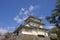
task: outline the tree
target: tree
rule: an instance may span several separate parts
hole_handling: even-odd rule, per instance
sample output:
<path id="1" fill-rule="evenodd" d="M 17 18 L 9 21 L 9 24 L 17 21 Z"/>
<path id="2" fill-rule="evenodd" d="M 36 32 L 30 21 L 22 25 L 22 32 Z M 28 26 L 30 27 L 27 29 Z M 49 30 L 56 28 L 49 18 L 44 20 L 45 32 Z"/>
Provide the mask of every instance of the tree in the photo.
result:
<path id="1" fill-rule="evenodd" d="M 57 36 L 58 34 L 58 39 L 60 40 L 60 0 L 58 0 L 56 6 L 56 7 L 52 12 L 51 16 L 48 16 L 46 17 L 47 21 L 55 25 L 58 29 L 56 32 Z"/>

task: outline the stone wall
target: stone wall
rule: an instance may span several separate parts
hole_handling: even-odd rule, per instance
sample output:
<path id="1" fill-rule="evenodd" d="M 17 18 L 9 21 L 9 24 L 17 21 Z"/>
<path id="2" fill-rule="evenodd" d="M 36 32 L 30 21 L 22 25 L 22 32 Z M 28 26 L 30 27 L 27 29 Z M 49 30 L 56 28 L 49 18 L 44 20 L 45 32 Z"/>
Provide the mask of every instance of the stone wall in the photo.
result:
<path id="1" fill-rule="evenodd" d="M 18 35 L 20 36 L 15 36 L 10 38 L 10 40 L 50 40 L 50 38 L 48 37 L 40 37 L 32 35 Z"/>

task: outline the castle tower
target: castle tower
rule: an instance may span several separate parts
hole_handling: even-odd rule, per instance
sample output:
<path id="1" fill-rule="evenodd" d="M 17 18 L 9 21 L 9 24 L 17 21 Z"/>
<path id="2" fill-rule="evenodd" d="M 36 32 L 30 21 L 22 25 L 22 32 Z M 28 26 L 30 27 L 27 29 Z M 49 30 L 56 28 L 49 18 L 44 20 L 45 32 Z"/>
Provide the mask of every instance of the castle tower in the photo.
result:
<path id="1" fill-rule="evenodd" d="M 47 33 L 48 29 L 46 29 L 43 27 L 44 25 L 41 21 L 41 19 L 31 16 L 30 16 L 25 20 L 25 24 L 19 26 L 14 32 L 15 33 L 18 35 L 24 34 L 29 35 L 36 35 L 37 36 L 48 37 L 48 31 Z"/>

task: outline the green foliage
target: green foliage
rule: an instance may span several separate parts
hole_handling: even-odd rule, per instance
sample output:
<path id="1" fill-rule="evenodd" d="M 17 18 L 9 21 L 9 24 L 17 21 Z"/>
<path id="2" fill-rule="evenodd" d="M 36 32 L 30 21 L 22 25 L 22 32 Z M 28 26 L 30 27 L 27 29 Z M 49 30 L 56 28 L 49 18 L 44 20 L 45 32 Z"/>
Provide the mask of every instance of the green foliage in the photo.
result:
<path id="1" fill-rule="evenodd" d="M 52 29 L 52 32 L 54 32 L 58 35 L 58 39 L 60 40 L 60 0 L 58 0 L 57 3 L 59 5 L 56 5 L 56 9 L 54 10 L 53 11 L 51 15 L 52 16 L 47 16 L 46 18 L 48 22 L 54 24 L 54 27 L 55 25 L 58 29 L 58 31 L 54 29 Z"/>
<path id="2" fill-rule="evenodd" d="M 56 33 L 58 36 L 58 40 L 60 40 L 60 28 Z"/>
<path id="3" fill-rule="evenodd" d="M 57 28 L 55 27 L 51 29 L 50 32 L 51 33 L 56 33 L 57 32 Z"/>

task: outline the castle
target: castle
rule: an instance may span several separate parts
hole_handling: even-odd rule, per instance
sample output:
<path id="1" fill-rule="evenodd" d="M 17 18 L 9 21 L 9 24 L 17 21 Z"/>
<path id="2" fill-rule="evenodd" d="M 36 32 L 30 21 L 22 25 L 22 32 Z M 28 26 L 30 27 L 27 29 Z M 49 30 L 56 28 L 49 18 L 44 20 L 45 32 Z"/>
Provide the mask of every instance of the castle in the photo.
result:
<path id="1" fill-rule="evenodd" d="M 16 34 L 19 35 L 23 34 L 32 35 L 45 36 L 43 37 L 48 36 L 48 29 L 47 29 L 43 27 L 44 25 L 41 21 L 41 19 L 33 17 L 34 16 L 30 16 L 25 20 L 25 24 L 24 25 L 20 25 L 15 31 Z"/>
<path id="2" fill-rule="evenodd" d="M 46 25 L 41 22 L 42 20 L 40 18 L 32 17 L 34 16 L 29 16 L 25 21 L 24 19 L 25 23 L 21 25 L 12 33 L 8 33 L 7 36 L 9 35 L 9 38 L 6 40 L 49 40 L 54 39 L 52 40 L 57 40 L 57 35 L 55 33 L 51 33 L 49 36 L 48 31 L 49 29 L 44 28 L 44 25 Z"/>
<path id="3" fill-rule="evenodd" d="M 23 40 L 50 40 L 48 36 L 48 29 L 44 28 L 45 23 L 44 25 L 41 21 L 41 19 L 31 16 L 29 16 L 25 21 L 24 19 L 25 23 L 25 24 L 20 25 L 14 32 L 14 35 L 15 33 L 18 37 L 19 35 L 18 39 Z"/>

